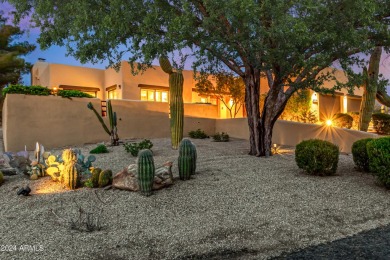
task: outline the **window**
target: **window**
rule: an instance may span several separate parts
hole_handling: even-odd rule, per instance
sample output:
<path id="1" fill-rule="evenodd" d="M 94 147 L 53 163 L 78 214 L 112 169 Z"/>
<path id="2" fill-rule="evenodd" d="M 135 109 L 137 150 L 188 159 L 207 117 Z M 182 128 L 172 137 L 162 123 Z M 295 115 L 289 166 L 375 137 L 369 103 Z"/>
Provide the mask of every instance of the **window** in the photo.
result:
<path id="1" fill-rule="evenodd" d="M 168 102 L 168 91 L 163 90 L 149 89 L 141 89 L 141 100 L 143 101 L 147 101 L 164 102 Z"/>
<path id="2" fill-rule="evenodd" d="M 115 90 L 112 90 L 108 91 L 108 99 L 117 99 L 116 91 Z"/>

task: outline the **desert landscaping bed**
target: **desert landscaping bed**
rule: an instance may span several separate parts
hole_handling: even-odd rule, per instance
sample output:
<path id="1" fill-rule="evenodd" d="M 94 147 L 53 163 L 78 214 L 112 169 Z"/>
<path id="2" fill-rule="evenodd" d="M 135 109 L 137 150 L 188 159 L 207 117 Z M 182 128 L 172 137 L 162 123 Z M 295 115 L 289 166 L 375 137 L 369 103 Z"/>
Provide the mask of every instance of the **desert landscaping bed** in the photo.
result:
<path id="1" fill-rule="evenodd" d="M 0 259 L 231 259 L 264 259 L 309 246 L 331 241 L 385 225 L 390 224 L 390 193 L 385 189 L 377 185 L 374 177 L 355 171 L 351 155 L 341 154 L 337 175 L 332 177 L 307 176 L 295 165 L 293 149 L 282 149 L 280 154 L 267 158 L 259 158 L 247 155 L 248 141 L 236 139 L 226 143 L 216 143 L 206 139 L 193 141 L 197 147 L 198 155 L 197 172 L 190 181 L 176 180 L 173 186 L 157 191 L 151 197 L 144 197 L 138 193 L 114 189 L 110 190 L 83 188 L 72 191 L 63 190 L 59 183 L 52 182 L 48 176 L 32 181 L 23 176 L 6 177 L 6 181 L 0 188 L 0 245 L 10 245 L 0 252 Z M 110 168 L 115 173 L 135 162 L 135 158 L 125 152 L 123 146 L 109 147 L 110 153 L 96 155 L 97 159 L 93 166 L 105 169 Z M 170 149 L 170 139 L 152 139 L 155 164 L 160 165 L 167 161 L 174 161 L 173 173 L 176 178 L 178 174 L 176 161 L 179 152 Z M 72 229 L 68 221 L 78 219 L 80 208 L 98 218 L 102 226 L 101 231 L 83 232 Z M 27 185 L 31 187 L 31 196 L 16 196 L 17 189 Z M 85 155 L 97 145 L 93 144 L 80 147 Z M 59 154 L 62 149 L 52 149 L 52 153 Z M 34 247 L 20 247 L 27 244 Z"/>

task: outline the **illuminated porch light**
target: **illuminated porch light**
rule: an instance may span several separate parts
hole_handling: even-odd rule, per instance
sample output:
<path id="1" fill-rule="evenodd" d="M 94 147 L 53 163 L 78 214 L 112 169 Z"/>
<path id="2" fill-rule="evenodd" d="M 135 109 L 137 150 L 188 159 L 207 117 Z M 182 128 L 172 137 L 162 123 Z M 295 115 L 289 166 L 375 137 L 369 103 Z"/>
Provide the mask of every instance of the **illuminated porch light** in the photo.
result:
<path id="1" fill-rule="evenodd" d="M 332 126 L 332 120 L 328 119 L 327 121 L 326 119 L 326 125 L 328 126 Z"/>
<path id="2" fill-rule="evenodd" d="M 311 97 L 313 103 L 314 102 L 318 102 L 318 96 L 316 92 L 314 92 Z"/>

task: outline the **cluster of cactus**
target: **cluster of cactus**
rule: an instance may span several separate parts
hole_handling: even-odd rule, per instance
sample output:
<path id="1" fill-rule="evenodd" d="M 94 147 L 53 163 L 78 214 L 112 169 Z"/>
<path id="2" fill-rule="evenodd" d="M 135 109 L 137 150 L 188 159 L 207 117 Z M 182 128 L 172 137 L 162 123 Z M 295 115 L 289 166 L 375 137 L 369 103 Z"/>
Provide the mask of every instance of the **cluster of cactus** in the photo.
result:
<path id="1" fill-rule="evenodd" d="M 104 130 L 106 131 L 109 136 L 110 134 L 111 141 L 111 145 L 115 146 L 119 145 L 119 138 L 117 132 L 117 117 L 116 112 L 113 112 L 112 109 L 111 100 L 107 100 L 107 112 L 109 119 L 110 129 L 108 128 L 100 114 L 99 114 L 93 106 L 91 102 L 87 103 L 87 107 L 93 111 L 102 125 Z"/>
<path id="2" fill-rule="evenodd" d="M 112 182 L 113 174 L 111 170 L 103 170 L 99 168 L 96 168 L 92 170 L 92 175 L 90 179 L 89 179 L 85 182 L 85 186 L 92 188 L 97 188 L 97 187 L 101 188 L 111 184 Z"/>
<path id="3" fill-rule="evenodd" d="M 28 170 L 28 172 L 30 175 L 30 179 L 35 180 L 39 178 L 37 177 L 41 177 L 45 176 L 46 171 L 44 170 L 48 167 L 47 166 L 45 162 L 50 155 L 50 153 L 49 152 L 45 152 L 44 146 L 40 144 L 37 141 L 36 146 L 36 148 L 34 152 L 34 155 L 35 159 L 31 164 Z M 23 154 L 23 156 L 28 156 L 28 151 L 27 153 L 26 148 L 24 152 L 19 152 L 19 154 Z"/>
<path id="4" fill-rule="evenodd" d="M 137 162 L 137 166 L 138 184 L 142 195 L 148 196 L 152 195 L 152 191 L 155 174 L 155 166 L 152 152 L 148 149 L 144 149 L 139 152 Z"/>
<path id="5" fill-rule="evenodd" d="M 183 127 L 184 115 L 183 92 L 183 88 L 184 78 L 182 72 L 174 72 L 170 63 L 166 56 L 161 56 L 159 59 L 160 66 L 165 73 L 169 74 L 169 86 L 170 118 L 171 142 L 173 149 L 177 149 L 179 144 L 183 137 Z"/>
<path id="6" fill-rule="evenodd" d="M 189 139 L 185 138 L 181 141 L 179 148 L 178 166 L 179 170 L 179 178 L 182 180 L 186 180 L 190 179 L 190 176 L 194 174 L 196 169 L 197 152 L 195 146 Z"/>
<path id="7" fill-rule="evenodd" d="M 77 160 L 77 165 L 76 165 L 80 171 L 80 172 L 84 173 L 88 173 L 92 167 L 92 164 L 95 160 L 96 162 L 96 157 L 93 155 L 89 155 L 87 158 L 82 154 L 80 149 L 74 149 L 75 154 L 76 152 Z"/>

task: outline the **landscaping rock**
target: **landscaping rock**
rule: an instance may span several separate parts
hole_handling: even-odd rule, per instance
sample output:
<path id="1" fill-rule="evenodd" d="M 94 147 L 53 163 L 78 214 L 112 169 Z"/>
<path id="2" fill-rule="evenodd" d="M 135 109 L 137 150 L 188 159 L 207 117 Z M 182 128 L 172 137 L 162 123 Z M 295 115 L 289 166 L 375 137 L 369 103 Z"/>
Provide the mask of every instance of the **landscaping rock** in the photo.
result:
<path id="1" fill-rule="evenodd" d="M 127 168 L 122 170 L 122 171 L 117 173 L 113 178 L 112 187 L 125 190 L 132 191 L 138 191 L 139 189 L 138 183 L 136 165 L 131 163 Z M 153 190 L 158 190 L 173 184 L 173 180 L 171 168 L 172 168 L 172 162 L 167 162 L 162 166 L 157 168 L 156 171 L 153 186 Z"/>

